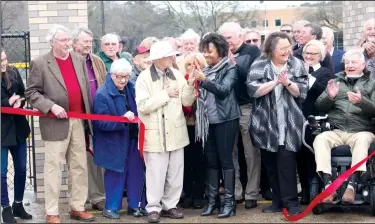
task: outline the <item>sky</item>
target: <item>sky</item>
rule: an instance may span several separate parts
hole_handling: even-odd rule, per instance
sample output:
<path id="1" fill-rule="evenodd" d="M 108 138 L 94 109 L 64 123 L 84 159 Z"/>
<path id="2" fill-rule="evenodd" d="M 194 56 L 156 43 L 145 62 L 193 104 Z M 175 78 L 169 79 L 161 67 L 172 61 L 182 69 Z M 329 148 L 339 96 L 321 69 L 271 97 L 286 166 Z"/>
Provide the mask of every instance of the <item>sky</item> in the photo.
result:
<path id="1" fill-rule="evenodd" d="M 293 5 L 298 6 L 303 3 L 310 2 L 308 3 L 313 3 L 317 1 L 264 1 L 263 3 L 259 3 L 259 0 L 258 3 L 255 5 L 258 5 L 260 9 L 264 9 L 264 4 L 266 5 L 266 9 L 280 9 L 285 8 L 289 5 Z"/>

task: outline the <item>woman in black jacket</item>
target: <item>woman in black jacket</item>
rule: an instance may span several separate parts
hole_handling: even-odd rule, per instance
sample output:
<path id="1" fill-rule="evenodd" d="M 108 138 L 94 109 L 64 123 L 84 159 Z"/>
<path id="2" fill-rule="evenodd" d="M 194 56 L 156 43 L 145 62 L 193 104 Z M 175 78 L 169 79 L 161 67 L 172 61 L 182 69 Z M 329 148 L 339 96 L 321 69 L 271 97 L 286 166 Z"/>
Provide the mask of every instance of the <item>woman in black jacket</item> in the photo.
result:
<path id="1" fill-rule="evenodd" d="M 208 185 L 209 199 L 208 204 L 202 216 L 212 215 L 213 211 L 220 208 L 220 203 L 218 203 L 219 183 L 219 176 L 220 170 L 222 170 L 224 179 L 224 200 L 218 218 L 223 218 L 235 215 L 236 208 L 234 195 L 235 175 L 233 160 L 232 155 L 235 141 L 235 137 L 239 130 L 239 120 L 240 113 L 234 90 L 234 88 L 237 78 L 237 71 L 235 66 L 231 64 L 228 55 L 229 46 L 225 38 L 220 34 L 212 33 L 205 36 L 199 45 L 209 66 L 202 71 L 198 68 L 194 72 L 196 79 L 200 81 L 199 90 L 199 99 L 197 103 L 196 122 L 196 138 L 202 141 L 207 162 L 208 177 L 207 181 Z"/>
<path id="2" fill-rule="evenodd" d="M 30 128 L 25 116 L 19 115 L 1 114 L 1 205 L 3 208 L 2 215 L 4 223 L 17 223 L 14 217 L 18 217 L 22 219 L 32 219 L 32 216 L 25 212 L 22 202 L 24 193 L 26 178 L 26 163 L 27 157 L 26 140 L 30 133 Z M 5 52 L 1 50 L 1 106 L 4 107 L 23 108 L 24 104 L 24 94 L 25 88 L 21 77 L 17 69 L 7 65 L 7 58 Z M 11 154 L 13 159 L 14 168 L 15 172 L 14 177 L 14 201 L 11 208 L 10 205 L 8 196 L 7 177 L 8 155 L 8 150 Z"/>
<path id="3" fill-rule="evenodd" d="M 306 119 L 310 115 L 318 116 L 319 112 L 314 104 L 317 99 L 326 88 L 329 80 L 333 78 L 333 75 L 330 69 L 321 66 L 320 62 L 326 57 L 326 51 L 323 43 L 317 40 L 310 40 L 303 48 L 303 55 L 306 71 L 308 72 L 309 82 L 309 88 L 307 96 L 302 105 L 302 111 Z M 309 188 L 310 182 L 315 174 L 316 167 L 314 153 L 313 155 L 307 147 L 302 146 L 302 150 L 298 153 L 297 160 L 297 168 L 302 190 L 301 193 L 301 204 L 309 204 L 310 200 Z M 310 138 L 309 130 L 306 131 L 306 142 L 311 145 L 313 140 Z"/>

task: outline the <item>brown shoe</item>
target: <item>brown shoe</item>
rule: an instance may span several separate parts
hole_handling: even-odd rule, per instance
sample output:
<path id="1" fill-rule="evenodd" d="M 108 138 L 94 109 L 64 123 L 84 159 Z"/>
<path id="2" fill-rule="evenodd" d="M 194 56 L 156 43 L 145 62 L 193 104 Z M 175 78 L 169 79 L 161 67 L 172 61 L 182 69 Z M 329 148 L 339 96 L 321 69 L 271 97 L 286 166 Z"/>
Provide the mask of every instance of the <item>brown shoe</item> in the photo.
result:
<path id="1" fill-rule="evenodd" d="M 86 211 L 77 211 L 71 210 L 70 213 L 70 218 L 73 219 L 82 221 L 86 221 L 89 222 L 94 221 L 94 216 L 90 213 Z"/>
<path id="2" fill-rule="evenodd" d="M 61 220 L 59 216 L 57 215 L 47 215 L 46 218 L 46 223 L 61 223 Z"/>
<path id="3" fill-rule="evenodd" d="M 353 204 L 355 201 L 355 197 L 354 190 L 349 188 L 348 187 L 345 191 L 343 196 L 342 199 L 343 202 Z"/>
<path id="4" fill-rule="evenodd" d="M 331 204 L 337 197 L 337 192 L 336 191 L 329 196 L 322 200 L 323 203 L 327 203 Z"/>
<path id="5" fill-rule="evenodd" d="M 162 217 L 166 217 L 174 219 L 180 219 L 184 217 L 184 216 L 183 212 L 180 211 L 175 208 L 171 209 L 170 209 L 166 211 L 167 210 L 162 210 L 161 215 Z"/>
<path id="6" fill-rule="evenodd" d="M 153 212 L 149 212 L 148 215 L 148 222 L 151 223 L 159 223 L 160 219 L 160 216 L 158 212 L 154 211 Z"/>
<path id="7" fill-rule="evenodd" d="M 103 210 L 105 207 L 105 201 L 99 201 L 98 203 L 92 204 L 92 209 L 96 210 L 103 211 Z"/>

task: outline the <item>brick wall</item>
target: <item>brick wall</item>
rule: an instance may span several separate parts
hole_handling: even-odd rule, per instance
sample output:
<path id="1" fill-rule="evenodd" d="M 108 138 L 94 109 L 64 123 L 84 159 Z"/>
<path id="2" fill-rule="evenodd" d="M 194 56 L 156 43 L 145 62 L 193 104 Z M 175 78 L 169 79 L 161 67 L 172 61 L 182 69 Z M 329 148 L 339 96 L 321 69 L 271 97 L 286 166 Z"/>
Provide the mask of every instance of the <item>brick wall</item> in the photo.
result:
<path id="1" fill-rule="evenodd" d="M 375 18 L 375 1 L 344 1 L 343 15 L 344 29 L 343 35 L 344 37 L 344 45 L 345 49 L 355 46 L 358 41 L 362 38 L 362 33 L 364 24 L 367 20 L 371 18 Z"/>
<path id="2" fill-rule="evenodd" d="M 55 24 L 60 24 L 72 29 L 80 27 L 88 27 L 87 8 L 87 1 L 28 1 L 29 24 L 31 49 L 31 60 L 38 56 L 47 53 L 51 49 L 49 44 L 46 40 L 46 35 L 49 29 Z M 46 149 L 40 135 L 39 122 L 38 117 L 35 117 L 34 122 L 35 131 L 36 165 L 37 193 L 36 197 L 38 202 L 44 202 L 44 153 Z M 62 176 L 62 185 L 60 195 L 61 202 L 67 202 L 68 193 L 67 176 L 67 166 L 65 163 Z"/>

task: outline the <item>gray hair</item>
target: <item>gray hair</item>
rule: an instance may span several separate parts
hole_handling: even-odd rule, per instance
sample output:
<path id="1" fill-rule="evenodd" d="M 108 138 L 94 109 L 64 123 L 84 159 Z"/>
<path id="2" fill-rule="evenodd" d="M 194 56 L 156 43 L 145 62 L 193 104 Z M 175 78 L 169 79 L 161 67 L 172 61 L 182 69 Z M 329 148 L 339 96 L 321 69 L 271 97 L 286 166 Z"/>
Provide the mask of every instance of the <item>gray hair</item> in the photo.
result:
<path id="1" fill-rule="evenodd" d="M 70 35 L 71 35 L 71 30 L 66 27 L 62 25 L 56 24 L 48 31 L 46 38 L 47 42 L 49 42 L 55 40 L 56 35 L 60 33 L 66 33 Z"/>
<path id="2" fill-rule="evenodd" d="M 126 74 L 131 75 L 132 71 L 132 66 L 126 59 L 122 58 L 117 60 L 115 60 L 111 65 L 110 72 L 111 74 L 128 73 Z"/>
<path id="3" fill-rule="evenodd" d="M 332 29 L 328 27 L 324 26 L 320 29 L 322 29 L 323 33 L 326 32 L 327 32 L 329 38 L 332 38 L 334 41 L 334 34 Z"/>
<path id="4" fill-rule="evenodd" d="M 365 27 L 370 23 L 375 23 L 375 18 L 371 18 L 369 19 L 364 23 L 363 30 L 367 28 Z"/>
<path id="5" fill-rule="evenodd" d="M 234 22 L 225 22 L 219 29 L 218 31 L 220 35 L 221 34 L 226 31 L 234 32 L 235 33 L 239 35 L 243 34 L 242 33 L 242 29 L 240 25 L 238 23 Z"/>
<path id="6" fill-rule="evenodd" d="M 310 40 L 303 48 L 303 52 L 305 52 L 306 48 L 309 46 L 314 45 L 318 47 L 320 52 L 318 53 L 320 53 L 320 57 L 321 57 L 320 61 L 323 61 L 326 55 L 326 50 L 323 43 L 321 41 L 317 40 Z"/>
<path id="7" fill-rule="evenodd" d="M 101 42 L 104 42 L 112 40 L 113 42 L 113 40 L 117 40 L 118 44 L 120 41 L 120 36 L 118 34 L 114 33 L 107 33 L 109 34 L 105 34 L 101 39 Z"/>
<path id="8" fill-rule="evenodd" d="M 200 40 L 200 36 L 192 29 L 189 29 L 185 31 L 180 37 L 180 38 L 182 41 L 186 40 L 195 39 L 197 42 L 198 44 Z"/>
<path id="9" fill-rule="evenodd" d="M 365 57 L 363 53 L 363 49 L 362 48 L 354 47 L 354 48 L 347 50 L 345 54 L 343 55 L 342 59 L 343 63 L 347 57 L 355 55 L 359 57 L 361 61 L 365 62 Z"/>
<path id="10" fill-rule="evenodd" d="M 82 33 L 85 33 L 90 36 L 93 37 L 93 35 L 92 31 L 87 28 L 86 28 L 83 27 L 79 28 L 73 31 L 72 33 L 72 37 L 73 41 L 77 41 Z"/>

